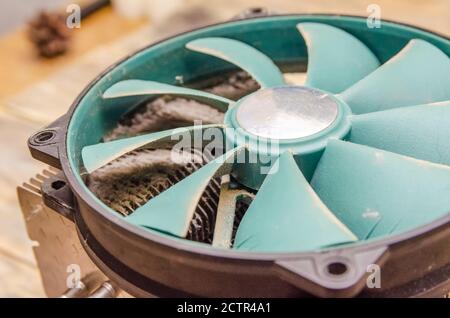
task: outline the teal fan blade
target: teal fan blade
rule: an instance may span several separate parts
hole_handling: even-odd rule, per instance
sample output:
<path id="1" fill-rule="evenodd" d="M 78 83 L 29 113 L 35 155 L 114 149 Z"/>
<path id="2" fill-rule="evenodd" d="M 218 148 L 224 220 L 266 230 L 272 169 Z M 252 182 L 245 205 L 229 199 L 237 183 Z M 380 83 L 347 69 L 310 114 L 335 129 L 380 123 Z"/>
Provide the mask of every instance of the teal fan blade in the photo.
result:
<path id="1" fill-rule="evenodd" d="M 389 152 L 347 142 L 335 140 L 330 140 L 313 176 L 311 184 L 319 196 L 335 215 L 361 240 L 401 232 L 430 222 L 449 213 L 450 209 L 450 167 L 419 160 Z"/>
<path id="2" fill-rule="evenodd" d="M 312 189 L 300 171 L 291 153 L 287 151 L 281 155 L 268 174 L 255 198 L 251 204 L 240 224 L 236 235 L 234 249 L 265 252 L 294 252 L 317 249 L 323 247 L 356 241 L 356 236 L 329 211 Z"/>
<path id="3" fill-rule="evenodd" d="M 259 83 L 261 87 L 271 87 L 285 85 L 285 81 L 281 72 L 271 59 L 261 52 L 247 44 L 236 40 L 225 38 L 202 38 L 200 39 L 194 40 L 186 44 L 186 47 L 191 50 L 214 56 L 236 65 L 247 72 Z"/>
<path id="4" fill-rule="evenodd" d="M 415 39 L 409 42 L 400 52 L 376 70 L 343 92 L 340 96 L 348 103 L 354 114 L 359 114 L 384 110 L 392 108 L 450 100 L 450 59 L 445 53 L 426 41 Z"/>
<path id="5" fill-rule="evenodd" d="M 110 87 L 104 92 L 103 97 L 104 99 L 117 98 L 131 96 L 154 95 L 164 95 L 166 94 L 184 97 L 200 101 L 215 107 L 222 111 L 226 111 L 233 101 L 223 97 L 209 93 L 194 89 L 187 88 L 161 83 L 152 81 L 140 80 L 125 80 L 116 83 Z"/>
<path id="6" fill-rule="evenodd" d="M 231 150 L 201 168 L 186 178 L 177 183 L 142 206 L 137 209 L 125 219 L 133 224 L 156 230 L 165 233 L 180 237 L 185 237 L 189 229 L 189 226 L 199 200 L 202 194 L 212 178 L 218 177 L 230 173 L 233 165 L 234 159 L 244 148 L 240 147 Z"/>
<path id="7" fill-rule="evenodd" d="M 332 26 L 318 23 L 301 23 L 296 26 L 306 42 L 308 53 L 308 64 L 306 85 L 312 87 L 317 88 L 334 93 L 339 93 L 346 89 L 376 69 L 380 64 L 376 57 L 362 42 L 352 35 L 342 30 Z"/>
<path id="8" fill-rule="evenodd" d="M 450 101 L 439 103 L 406 107 L 379 112 L 353 116 L 351 119 L 352 123 L 352 128 L 349 140 L 358 144 L 362 144 L 416 158 L 442 164 L 450 165 Z"/>
<path id="9" fill-rule="evenodd" d="M 200 132 L 206 129 L 213 128 L 223 128 L 223 125 L 215 124 L 211 125 L 202 125 L 178 128 L 127 138 L 120 139 L 109 142 L 101 143 L 87 146 L 82 149 L 82 157 L 84 166 L 88 173 L 90 173 L 125 154 L 134 150 L 144 147 L 153 147 L 171 144 L 181 141 L 177 137 L 195 136 L 196 132 Z"/>

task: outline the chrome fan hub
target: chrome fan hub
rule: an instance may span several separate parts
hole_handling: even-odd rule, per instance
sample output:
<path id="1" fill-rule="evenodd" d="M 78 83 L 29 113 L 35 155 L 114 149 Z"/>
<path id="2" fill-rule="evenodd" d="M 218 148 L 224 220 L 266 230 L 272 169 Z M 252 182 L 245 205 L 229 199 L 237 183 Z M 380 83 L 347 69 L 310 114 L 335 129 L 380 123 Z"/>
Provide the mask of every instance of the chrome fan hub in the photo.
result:
<path id="1" fill-rule="evenodd" d="M 251 134 L 259 137 L 282 140 L 308 137 L 326 129 L 336 120 L 338 114 L 339 108 L 336 100 L 332 98 L 325 92 L 315 89 L 299 86 L 285 86 L 260 90 L 248 96 L 238 103 L 236 113 L 236 120 L 239 126 Z"/>
<path id="2" fill-rule="evenodd" d="M 296 155 L 306 154 L 320 151 L 326 146 L 328 139 L 343 139 L 350 130 L 349 116 L 351 112 L 347 104 L 337 96 L 318 89 L 302 86 L 280 86 L 271 88 L 263 88 L 237 101 L 235 105 L 228 110 L 225 116 L 225 125 L 230 128 L 226 133 L 228 142 L 236 146 L 245 145 L 250 152 L 261 154 L 277 155 L 287 150 Z"/>
<path id="3" fill-rule="evenodd" d="M 258 189 L 264 179 L 268 169 L 279 156 L 287 151 L 293 154 L 305 176 L 309 179 L 320 156 L 330 139 L 344 139 L 350 130 L 350 119 L 351 111 L 347 104 L 337 96 L 321 90 L 303 86 L 285 86 L 263 88 L 241 99 L 226 112 L 225 119 L 227 148 L 243 146 L 247 149 L 246 161 L 238 165 L 232 175 L 240 182 L 250 188 Z"/>

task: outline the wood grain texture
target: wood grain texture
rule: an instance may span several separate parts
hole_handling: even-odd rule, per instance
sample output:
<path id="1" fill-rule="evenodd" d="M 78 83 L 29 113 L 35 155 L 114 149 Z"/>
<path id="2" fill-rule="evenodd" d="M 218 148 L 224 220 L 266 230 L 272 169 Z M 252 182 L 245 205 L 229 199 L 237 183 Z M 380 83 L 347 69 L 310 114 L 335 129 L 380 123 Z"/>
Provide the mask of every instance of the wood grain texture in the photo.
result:
<path id="1" fill-rule="evenodd" d="M 0 259 L 0 296 L 44 296 L 39 277 L 16 197 L 16 186 L 42 170 L 43 165 L 33 160 L 28 152 L 26 144 L 27 138 L 36 130 L 52 121 L 65 112 L 76 96 L 95 75 L 120 58 L 141 47 L 171 34 L 203 25 L 229 19 L 244 9 L 253 6 L 267 7 L 278 13 L 334 13 L 358 15 L 367 15 L 366 8 L 373 0 L 355 0 L 341 1 L 335 0 L 293 1 L 269 0 L 263 1 L 213 0 L 207 1 L 187 0 L 182 12 L 173 17 L 156 25 L 149 23 L 150 27 L 142 21 L 132 22 L 121 19 L 109 9 L 105 9 L 84 22 L 81 29 L 76 31 L 72 50 L 68 54 L 53 60 L 43 60 L 37 57 L 25 37 L 23 30 L 19 30 L 0 39 L 0 144 L 2 148 L 0 159 Z M 448 16 L 450 9 L 450 0 L 401 0 L 395 1 L 379 0 L 375 2 L 381 7 L 383 18 L 414 24 L 450 36 L 450 20 Z"/>

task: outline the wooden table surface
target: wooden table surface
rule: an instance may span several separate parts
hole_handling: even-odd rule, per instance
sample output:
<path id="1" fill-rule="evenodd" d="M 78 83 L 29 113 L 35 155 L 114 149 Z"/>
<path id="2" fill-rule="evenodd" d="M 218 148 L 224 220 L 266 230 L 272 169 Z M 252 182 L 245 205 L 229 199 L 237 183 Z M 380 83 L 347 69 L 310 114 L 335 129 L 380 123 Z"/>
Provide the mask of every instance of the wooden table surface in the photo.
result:
<path id="1" fill-rule="evenodd" d="M 142 21 L 129 21 L 120 17 L 109 8 L 103 9 L 82 23 L 81 29 L 75 31 L 72 48 L 67 54 L 52 60 L 46 60 L 38 58 L 27 40 L 22 28 L 0 39 L 0 145 L 3 149 L 0 161 L 0 297 L 44 296 L 38 273 L 17 201 L 15 187 L 43 169 L 43 165 L 31 159 L 26 146 L 26 140 L 33 132 L 63 114 L 76 96 L 91 79 L 102 70 L 115 61 L 140 47 L 170 34 L 206 24 L 226 20 L 247 7 L 256 6 L 268 7 L 279 13 L 334 13 L 358 15 L 367 15 L 367 6 L 375 1 L 357 0 L 340 1 L 336 0 L 296 1 L 269 0 L 261 1 L 216 0 L 206 2 L 198 0 L 185 0 L 184 10 L 172 18 L 156 23 Z M 382 18 L 389 19 L 416 25 L 450 36 L 450 0 L 399 0 L 395 1 L 377 0 L 376 3 L 381 7 Z"/>

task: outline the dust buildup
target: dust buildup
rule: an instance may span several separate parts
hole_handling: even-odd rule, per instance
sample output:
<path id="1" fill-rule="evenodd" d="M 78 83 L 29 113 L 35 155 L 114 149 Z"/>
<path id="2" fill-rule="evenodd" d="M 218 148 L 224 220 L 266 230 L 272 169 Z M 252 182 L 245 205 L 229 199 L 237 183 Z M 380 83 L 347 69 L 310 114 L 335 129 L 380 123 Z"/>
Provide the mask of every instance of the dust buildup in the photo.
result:
<path id="1" fill-rule="evenodd" d="M 249 207 L 249 203 L 245 201 L 241 200 L 237 200 L 236 203 L 235 212 L 235 216 L 233 224 L 233 230 L 232 234 L 231 245 L 233 246 L 238 227 L 246 212 Z"/>
<path id="2" fill-rule="evenodd" d="M 89 175 L 86 182 L 90 190 L 103 202 L 117 212 L 125 216 L 130 214 L 151 199 L 186 177 L 204 165 L 213 156 L 202 156 L 201 151 L 195 150 L 189 152 L 175 152 L 168 149 L 140 149 L 131 152 L 113 161 Z M 212 107 L 193 100 L 163 96 L 144 105 L 128 116 L 104 137 L 104 141 L 109 141 L 119 138 L 138 135 L 139 134 L 192 125 L 194 121 L 201 120 L 203 124 L 222 123 L 224 114 Z M 211 243 L 213 234 L 220 190 L 220 179 L 212 179 L 199 201 L 186 238 L 195 241 Z M 235 100 L 258 89 L 259 85 L 244 72 L 239 72 L 210 88 L 204 90 L 230 99 Z"/>
<path id="3" fill-rule="evenodd" d="M 131 214 L 136 209 L 143 205 L 151 199 L 178 182 L 202 166 L 205 162 L 200 152 L 187 153 L 183 152 L 177 153 L 167 149 L 152 150 L 148 149 L 142 149 L 130 153 L 104 167 L 97 170 L 91 174 L 88 183 L 89 188 L 97 195 L 100 200 L 119 213 L 125 216 Z M 213 179 L 206 189 L 196 209 L 187 237 L 189 239 L 207 243 L 211 243 L 212 239 L 221 180 Z"/>
<path id="4" fill-rule="evenodd" d="M 148 103 L 142 108 L 138 110 L 104 137 L 105 142 L 125 136 L 133 136 L 145 132 L 152 132 L 192 125 L 197 120 L 201 120 L 202 124 L 223 123 L 224 114 L 216 109 L 212 107 L 193 100 L 189 100 L 184 98 L 173 98 L 168 96 L 164 96 Z M 205 91 L 234 100 L 238 99 L 258 89 L 259 85 L 243 71 L 230 76 L 225 82 L 222 82 L 210 88 L 204 88 Z"/>
<path id="5" fill-rule="evenodd" d="M 202 158 L 197 154 L 171 152 L 167 149 L 154 150 L 146 149 L 141 149 L 129 153 L 90 174 L 88 181 L 88 186 L 97 196 L 100 200 L 113 209 L 125 216 L 131 213 L 137 208 L 144 204 L 150 199 L 161 192 L 177 181 L 169 176 L 176 173 L 177 170 L 184 168 L 190 172 L 196 170 L 198 166 L 202 166 Z"/>
<path id="6" fill-rule="evenodd" d="M 131 124 L 121 124 L 108 135 L 104 137 L 105 142 L 125 136 L 133 136 L 140 133 L 160 131 L 180 127 L 193 125 L 194 120 L 201 120 L 202 124 L 222 123 L 224 114 L 213 108 L 207 105 L 204 105 L 192 100 L 188 100 L 181 98 L 170 99 L 168 98 L 159 98 L 154 101 L 146 105 L 146 111 L 142 113 L 138 113 L 131 119 Z"/>

